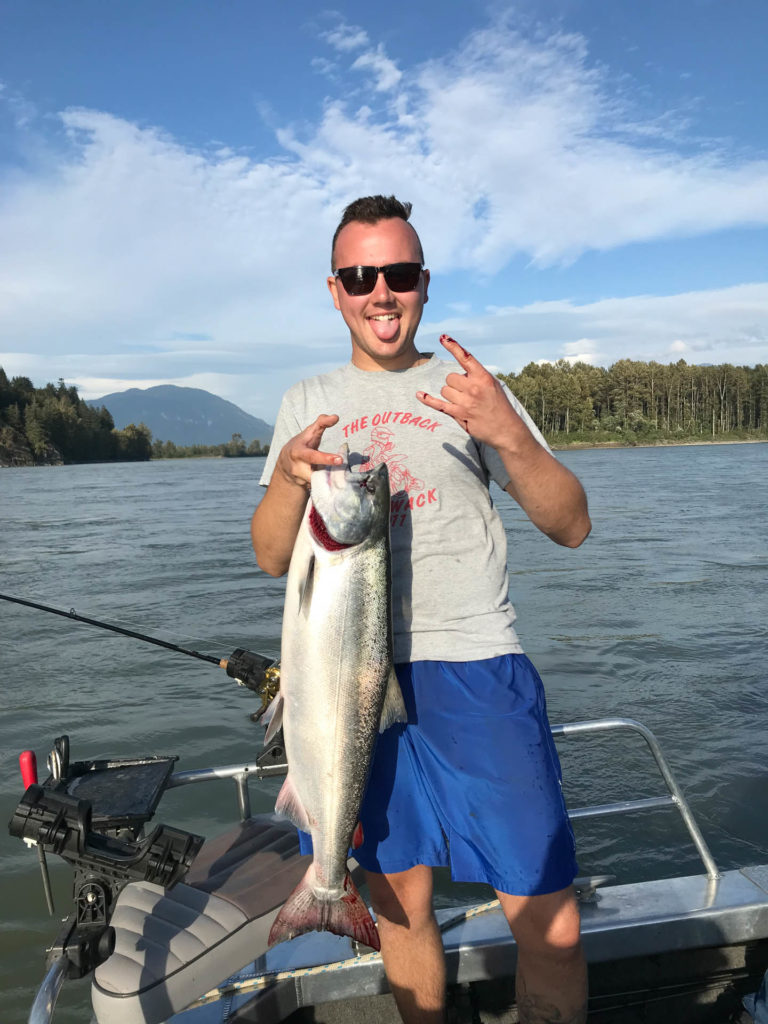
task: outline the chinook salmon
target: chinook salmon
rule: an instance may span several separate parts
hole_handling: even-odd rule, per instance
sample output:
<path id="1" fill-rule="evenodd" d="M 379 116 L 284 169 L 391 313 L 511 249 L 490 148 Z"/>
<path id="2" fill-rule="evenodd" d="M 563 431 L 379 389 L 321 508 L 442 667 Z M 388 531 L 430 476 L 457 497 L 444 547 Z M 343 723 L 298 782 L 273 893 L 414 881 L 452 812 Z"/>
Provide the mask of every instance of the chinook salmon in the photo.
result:
<path id="1" fill-rule="evenodd" d="M 289 770 L 275 808 L 312 836 L 314 857 L 304 877 L 282 907 L 269 932 L 270 945 L 311 930 L 328 930 L 380 949 L 376 927 L 348 872 L 348 849 L 362 841 L 358 816 L 367 780 L 377 733 L 407 716 L 392 663 L 391 578 L 389 539 L 390 491 L 386 464 L 369 471 L 353 471 L 348 464 L 312 471 L 310 499 L 298 533 L 288 573 L 282 635 L 280 694 L 264 741 L 268 742 L 282 724 Z"/>

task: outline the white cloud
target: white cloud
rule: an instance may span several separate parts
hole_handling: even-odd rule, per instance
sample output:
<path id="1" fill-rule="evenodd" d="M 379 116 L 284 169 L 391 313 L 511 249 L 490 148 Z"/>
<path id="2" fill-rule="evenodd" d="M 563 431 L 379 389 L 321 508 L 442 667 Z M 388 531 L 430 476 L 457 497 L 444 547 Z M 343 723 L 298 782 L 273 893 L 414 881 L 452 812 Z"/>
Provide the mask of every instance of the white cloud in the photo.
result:
<path id="1" fill-rule="evenodd" d="M 138 388 L 142 390 L 161 385 L 175 385 L 181 387 L 199 388 L 216 394 L 239 405 L 242 398 L 242 388 L 239 374 L 209 373 L 196 373 L 178 377 L 149 377 L 137 379 L 113 377 L 79 376 L 67 378 L 67 384 L 76 384 L 80 397 L 87 400 L 97 399 L 109 394 L 126 390 L 130 388 Z M 264 400 L 267 391 L 265 388 L 261 395 L 255 396 Z"/>
<path id="2" fill-rule="evenodd" d="M 437 340 L 443 332 L 456 338 L 487 366 L 503 372 L 518 372 L 529 362 L 583 361 L 606 366 L 622 358 L 670 362 L 683 357 L 689 362 L 746 364 L 764 362 L 768 344 L 768 282 L 738 287 L 660 297 L 645 295 L 580 304 L 564 300 L 496 308 L 491 314 L 454 315 L 447 319 L 423 322 L 419 335 L 419 349 L 445 355 Z M 319 319 L 311 335 L 282 346 L 256 345 L 198 354 L 207 341 L 195 346 L 181 340 L 149 357 L 142 353 L 62 354 L 51 373 L 51 360 L 22 353 L 0 353 L 0 363 L 9 375 L 26 374 L 38 385 L 62 375 L 68 384 L 76 383 L 84 398 L 96 398 L 113 391 L 168 382 L 212 391 L 272 423 L 283 391 L 299 378 L 326 371 L 348 359 L 348 345 L 334 315 Z M 202 362 L 202 368 L 183 370 Z"/>
<path id="3" fill-rule="evenodd" d="M 592 365 L 599 363 L 601 358 L 601 354 L 594 340 L 587 338 L 581 338 L 577 340 L 563 344 L 561 348 L 562 356 L 565 360 L 571 363 L 583 362 Z"/>
<path id="4" fill-rule="evenodd" d="M 581 359 L 606 366 L 622 358 L 665 362 L 685 356 L 686 361 L 751 365 L 764 361 L 768 345 L 768 282 L 665 296 L 640 295 L 581 304 L 563 300 L 497 308 L 490 314 L 422 324 L 421 336 L 437 337 L 444 332 L 451 334 L 480 359 L 517 371 L 529 362 L 555 362 L 558 358 Z"/>
<path id="5" fill-rule="evenodd" d="M 311 67 L 320 74 L 330 77 L 334 77 L 338 71 L 338 65 L 334 62 L 322 57 L 314 57 L 310 62 Z"/>
<path id="6" fill-rule="evenodd" d="M 345 99 L 328 96 L 319 121 L 301 133 L 287 126 L 277 131 L 278 146 L 272 159 L 245 156 L 221 142 L 209 150 L 191 149 L 158 128 L 142 127 L 99 110 L 65 110 L 54 129 L 48 120 L 15 119 L 25 158 L 4 181 L 0 196 L 0 341 L 7 372 L 75 380 L 104 394 L 113 380 L 144 387 L 147 381 L 215 380 L 220 393 L 269 420 L 285 383 L 344 361 L 349 344 L 325 289 L 330 237 L 342 207 L 360 193 L 393 192 L 411 200 L 434 276 L 459 267 L 490 276 L 520 254 L 539 269 L 573 260 L 589 250 L 768 223 L 768 163 L 673 141 L 672 119 L 643 122 L 625 94 L 620 101 L 605 71 L 591 66 L 584 38 L 560 33 L 528 39 L 501 24 L 472 35 L 458 51 L 403 71 L 356 26 L 341 25 L 324 37 L 337 53 L 359 52 L 352 66 L 372 74 L 384 93 L 379 109 L 351 104 L 350 71 L 338 86 Z M 581 305 L 567 301 L 489 309 L 478 315 L 457 304 L 444 327 L 504 369 L 535 359 L 579 358 L 608 363 L 623 355 L 664 360 L 673 352 L 710 362 L 765 359 L 768 284 L 666 297 L 642 296 Z M 444 329 L 425 323 L 423 348 Z"/>
<path id="7" fill-rule="evenodd" d="M 367 32 L 361 27 L 343 23 L 334 29 L 321 33 L 321 37 L 331 46 L 338 51 L 347 52 L 367 46 L 370 41 Z"/>
<path id="8" fill-rule="evenodd" d="M 375 90 L 380 91 L 390 91 L 398 85 L 402 77 L 402 73 L 398 68 L 394 61 L 387 57 L 381 44 L 376 51 L 368 51 L 360 55 L 351 66 L 353 70 L 364 70 L 371 71 L 375 77 Z"/>
<path id="9" fill-rule="evenodd" d="M 731 227 L 768 224 L 768 160 L 745 160 L 685 136 L 690 113 L 670 111 L 644 118 L 642 104 L 619 90 L 606 71 L 591 65 L 584 37 L 559 33 L 532 41 L 500 24 L 473 34 L 459 51 L 405 73 L 379 79 L 392 96 L 385 112 L 331 100 L 317 129 L 302 143 L 301 158 L 316 169 L 333 170 L 348 195 L 358 194 L 364 182 L 375 188 L 403 187 L 415 204 L 418 226 L 428 234 L 432 262 L 435 267 L 468 266 L 492 274 L 518 253 L 540 268 L 571 262 L 590 249 L 604 250 L 642 241 L 695 236 Z M 362 54 L 352 66 L 374 68 L 381 50 Z M 450 216 L 446 216 L 446 196 L 450 196 Z"/>

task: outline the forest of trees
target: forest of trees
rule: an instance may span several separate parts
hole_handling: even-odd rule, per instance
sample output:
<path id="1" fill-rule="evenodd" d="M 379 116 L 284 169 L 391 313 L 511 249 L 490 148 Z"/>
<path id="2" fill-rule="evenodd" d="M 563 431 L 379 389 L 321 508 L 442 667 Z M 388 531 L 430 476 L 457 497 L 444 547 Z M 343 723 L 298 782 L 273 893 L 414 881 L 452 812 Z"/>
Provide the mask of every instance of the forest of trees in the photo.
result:
<path id="1" fill-rule="evenodd" d="M 76 386 L 67 387 L 61 379 L 57 385 L 49 384 L 42 388 L 35 388 L 27 377 L 16 377 L 10 380 L 0 367 L 0 465 L 8 466 L 113 461 L 136 461 L 149 459 L 151 455 L 151 434 L 143 424 L 129 425 L 123 430 L 115 430 L 112 417 L 106 408 L 93 409 L 80 398 Z"/>
<path id="2" fill-rule="evenodd" d="M 529 412 L 550 442 L 559 443 L 618 441 L 625 444 L 649 443 L 669 441 L 768 438 L 768 364 L 749 367 L 726 364 L 707 366 L 687 364 L 683 359 L 672 365 L 623 359 L 606 368 L 561 360 L 556 363 L 529 364 L 518 374 L 499 374 Z"/>
<path id="3" fill-rule="evenodd" d="M 768 366 L 690 365 L 683 360 L 670 364 L 621 360 L 606 368 L 561 360 L 556 363 L 529 364 L 518 374 L 498 374 L 521 401 L 551 444 L 598 443 L 643 444 L 693 440 L 768 439 Z M 270 447 L 253 440 L 248 446 L 239 433 L 223 444 L 182 446 L 154 439 L 144 423 L 115 430 L 111 414 L 103 407 L 94 410 L 78 397 L 76 386 L 67 387 L 63 381 L 36 389 L 27 377 L 9 378 L 0 367 L 0 466 L 211 456 L 248 457 L 266 455 Z"/>
<path id="4" fill-rule="evenodd" d="M 231 436 L 230 441 L 216 445 L 206 445 L 196 444 L 189 446 L 178 446 L 174 442 L 158 440 L 152 444 L 152 459 L 166 459 L 198 457 L 255 457 L 268 455 L 269 449 L 269 444 L 262 445 L 256 438 L 247 445 L 241 434 L 236 433 Z"/>
<path id="5" fill-rule="evenodd" d="M 27 377 L 9 378 L 0 367 L 0 466 L 62 464 L 113 461 L 145 461 L 151 458 L 176 458 L 200 456 L 238 457 L 265 455 L 269 446 L 261 446 L 257 440 L 247 446 L 240 434 L 234 434 L 230 441 L 217 445 L 176 446 L 173 442 L 153 441 L 151 431 L 142 423 L 115 430 L 112 416 L 104 406 L 94 409 L 79 397 L 76 386 L 67 387 L 63 381 L 36 389 Z"/>

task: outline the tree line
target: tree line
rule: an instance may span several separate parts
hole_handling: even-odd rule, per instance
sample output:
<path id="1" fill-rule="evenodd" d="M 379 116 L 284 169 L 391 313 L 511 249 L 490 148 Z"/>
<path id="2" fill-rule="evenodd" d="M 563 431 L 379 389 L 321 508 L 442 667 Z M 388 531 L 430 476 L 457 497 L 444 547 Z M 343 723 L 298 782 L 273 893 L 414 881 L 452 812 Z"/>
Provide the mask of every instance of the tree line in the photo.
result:
<path id="1" fill-rule="evenodd" d="M 67 387 L 63 381 L 36 389 L 27 377 L 14 377 L 11 381 L 0 367 L 0 465 L 30 465 L 112 461 L 136 461 L 151 458 L 151 434 L 143 424 L 131 424 L 122 430 L 115 430 L 112 416 L 105 407 L 94 409 L 79 397 L 76 386 Z"/>
<path id="2" fill-rule="evenodd" d="M 262 445 L 256 438 L 247 445 L 240 433 L 234 433 L 229 441 L 222 444 L 210 445 L 194 444 L 190 446 L 178 446 L 174 442 L 157 440 L 152 443 L 152 459 L 166 459 L 200 457 L 206 456 L 231 458 L 236 457 L 253 457 L 266 456 L 269 451 L 269 444 Z"/>
<path id="3" fill-rule="evenodd" d="M 623 359 L 606 368 L 580 362 L 530 363 L 520 373 L 498 374 L 520 400 L 550 443 L 594 443 L 615 442 L 630 444 L 688 440 L 768 438 L 768 366 L 690 365 L 683 360 L 670 364 Z M 79 397 L 76 386 L 67 387 L 62 380 L 36 389 L 27 377 L 9 378 L 0 367 L 0 466 L 214 456 L 225 457 L 253 457 L 267 454 L 269 447 L 256 440 L 247 445 L 239 433 L 223 444 L 180 446 L 169 441 L 155 440 L 144 423 L 115 430 L 113 418 L 105 407 L 94 409 Z"/>
<path id="4" fill-rule="evenodd" d="M 63 380 L 36 389 L 27 377 L 10 378 L 0 367 L 0 466 L 62 464 L 114 461 L 145 461 L 151 458 L 175 458 L 207 455 L 229 457 L 264 455 L 269 446 L 262 447 L 257 440 L 247 447 L 240 434 L 234 434 L 229 442 L 212 446 L 196 445 L 185 447 L 158 440 L 153 442 L 151 431 L 143 424 L 130 424 L 121 430 L 115 429 L 112 416 L 105 407 L 93 408 L 80 398 L 75 386 L 67 387 Z"/>
<path id="5" fill-rule="evenodd" d="M 619 441 L 625 444 L 693 440 L 768 438 L 768 366 L 690 365 L 683 360 L 670 364 L 621 359 L 608 368 L 593 366 L 582 362 L 530 363 L 520 373 L 498 375 L 514 392 L 550 442 L 590 442 Z"/>

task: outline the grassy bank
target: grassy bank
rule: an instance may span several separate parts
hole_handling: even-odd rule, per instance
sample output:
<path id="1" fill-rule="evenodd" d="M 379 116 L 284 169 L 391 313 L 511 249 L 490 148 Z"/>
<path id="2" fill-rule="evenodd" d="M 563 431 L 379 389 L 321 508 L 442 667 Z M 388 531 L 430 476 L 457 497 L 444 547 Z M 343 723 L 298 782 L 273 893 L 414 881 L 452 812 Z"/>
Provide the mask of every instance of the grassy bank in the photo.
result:
<path id="1" fill-rule="evenodd" d="M 699 434 L 685 435 L 681 433 L 637 433 L 630 431 L 621 434 L 596 431 L 587 433 L 578 432 L 550 434 L 546 435 L 547 440 L 553 450 L 602 448 L 715 445 L 749 443 L 768 443 L 768 434 L 761 432 L 752 432 L 742 430 L 719 433 L 714 436 Z"/>

